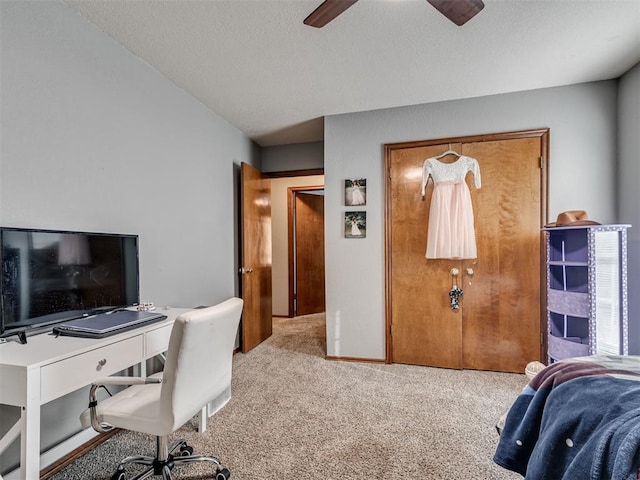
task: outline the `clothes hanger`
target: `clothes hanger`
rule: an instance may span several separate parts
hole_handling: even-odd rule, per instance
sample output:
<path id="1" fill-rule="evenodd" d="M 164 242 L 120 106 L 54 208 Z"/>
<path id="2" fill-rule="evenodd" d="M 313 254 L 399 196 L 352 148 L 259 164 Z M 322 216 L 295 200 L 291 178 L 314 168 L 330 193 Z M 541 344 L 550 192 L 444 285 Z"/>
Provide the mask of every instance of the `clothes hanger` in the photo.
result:
<path id="1" fill-rule="evenodd" d="M 451 144 L 449 144 L 449 149 L 443 153 L 434 157 L 435 159 L 439 159 L 444 157 L 450 154 L 460 157 L 462 155 L 451 149 Z"/>

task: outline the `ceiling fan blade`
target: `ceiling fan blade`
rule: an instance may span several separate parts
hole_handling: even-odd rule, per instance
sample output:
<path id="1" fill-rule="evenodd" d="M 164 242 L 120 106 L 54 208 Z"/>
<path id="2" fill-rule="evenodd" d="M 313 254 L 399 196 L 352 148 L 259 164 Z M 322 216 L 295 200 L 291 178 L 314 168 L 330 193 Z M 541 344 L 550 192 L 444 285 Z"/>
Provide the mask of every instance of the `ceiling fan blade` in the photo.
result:
<path id="1" fill-rule="evenodd" d="M 355 3 L 358 0 L 326 0 L 304 20 L 304 24 L 318 28 L 321 28 L 334 19 Z"/>
<path id="2" fill-rule="evenodd" d="M 482 0 L 426 0 L 446 17 L 454 23 L 459 26 L 463 25 L 472 18 L 484 8 L 484 4 Z"/>

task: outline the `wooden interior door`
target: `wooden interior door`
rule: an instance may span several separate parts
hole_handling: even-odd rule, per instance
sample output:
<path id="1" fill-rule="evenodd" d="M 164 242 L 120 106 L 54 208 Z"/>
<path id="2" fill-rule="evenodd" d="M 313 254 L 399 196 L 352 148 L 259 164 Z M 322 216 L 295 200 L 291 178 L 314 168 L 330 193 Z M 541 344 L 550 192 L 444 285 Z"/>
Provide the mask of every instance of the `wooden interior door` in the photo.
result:
<path id="1" fill-rule="evenodd" d="M 521 373 L 528 362 L 541 359 L 541 261 L 542 235 L 540 229 L 545 222 L 541 217 L 541 165 L 542 149 L 540 137 L 506 140 L 484 141 L 464 143 L 462 153 L 477 159 L 480 165 L 483 186 L 473 197 L 478 251 L 478 259 L 463 261 L 461 272 L 463 280 L 463 366 L 467 368 Z M 472 276 L 467 275 L 467 268 L 473 268 Z"/>
<path id="2" fill-rule="evenodd" d="M 241 286 L 244 303 L 241 332 L 241 350 L 247 352 L 272 335 L 272 267 L 271 196 L 270 180 L 258 170 L 243 162 L 241 166 L 241 233 L 242 249 Z"/>
<path id="3" fill-rule="evenodd" d="M 547 130 L 386 145 L 386 166 L 388 170 L 386 242 L 387 250 L 387 358 L 394 362 L 445 367 L 522 372 L 527 362 L 541 359 L 541 336 L 543 321 L 540 304 L 541 278 L 541 226 L 546 220 L 546 166 Z M 426 259 L 425 255 L 432 182 L 430 182 L 425 197 L 421 197 L 422 166 L 425 159 L 442 153 L 449 148 L 478 159 L 483 187 L 476 191 L 471 174 L 466 177 L 473 201 L 478 258 L 473 260 Z M 452 286 L 451 268 L 459 269 L 457 284 L 464 291 L 459 311 L 451 310 L 448 293 Z"/>
<path id="4" fill-rule="evenodd" d="M 421 197 L 422 168 L 424 160 L 448 149 L 448 144 L 399 149 L 393 150 L 388 157 L 390 189 L 387 228 L 390 233 L 390 253 L 392 260 L 392 268 L 387 280 L 392 293 L 391 314 L 392 362 L 453 368 L 462 368 L 462 314 L 450 310 L 448 293 L 452 285 L 450 273 L 451 268 L 459 266 L 460 262 L 441 259 L 427 261 L 425 257 L 428 219 L 433 183 L 429 183 L 425 196 Z"/>
<path id="5" fill-rule="evenodd" d="M 295 296 L 296 302 L 295 315 L 303 315 L 325 312 L 325 271 L 324 248 L 324 195 L 297 192 L 295 196 L 295 224 Z"/>

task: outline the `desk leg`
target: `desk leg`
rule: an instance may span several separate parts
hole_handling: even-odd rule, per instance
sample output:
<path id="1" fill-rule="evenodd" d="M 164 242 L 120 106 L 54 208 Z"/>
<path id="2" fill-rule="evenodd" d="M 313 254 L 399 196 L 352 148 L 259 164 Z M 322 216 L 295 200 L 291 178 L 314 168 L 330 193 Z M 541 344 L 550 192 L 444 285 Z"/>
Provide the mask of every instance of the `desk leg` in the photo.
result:
<path id="1" fill-rule="evenodd" d="M 146 365 L 146 360 L 141 361 L 143 362 L 137 364 L 133 366 L 133 370 L 132 375 L 136 377 L 145 377 L 147 376 Z"/>
<path id="2" fill-rule="evenodd" d="M 199 414 L 198 425 L 198 430 L 201 434 L 202 433 L 206 431 L 208 415 L 207 414 L 207 406 L 205 405 L 201 410 Z"/>
<path id="3" fill-rule="evenodd" d="M 30 480 L 39 478 L 40 468 L 40 419 L 41 415 L 40 406 L 40 369 L 35 369 L 28 372 L 27 377 L 27 392 L 26 405 L 22 407 L 21 416 L 21 439 L 20 460 L 21 480 Z"/>

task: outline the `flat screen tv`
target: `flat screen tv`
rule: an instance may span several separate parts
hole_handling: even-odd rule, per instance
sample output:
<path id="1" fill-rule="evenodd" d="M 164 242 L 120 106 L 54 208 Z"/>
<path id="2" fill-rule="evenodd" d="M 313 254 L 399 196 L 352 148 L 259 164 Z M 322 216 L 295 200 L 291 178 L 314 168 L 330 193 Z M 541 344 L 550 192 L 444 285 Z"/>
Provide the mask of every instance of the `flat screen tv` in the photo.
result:
<path id="1" fill-rule="evenodd" d="M 0 335 L 10 334 L 18 329 L 27 330 L 113 309 L 135 305 L 139 300 L 138 239 L 137 235 L 128 235 L 28 229 L 0 227 L 0 249 L 2 265 L 0 288 L 0 302 L 1 310 Z"/>

